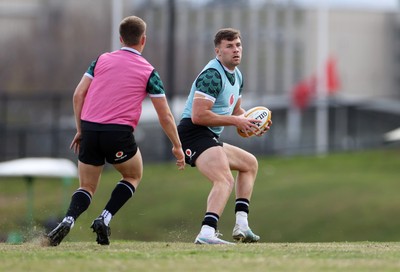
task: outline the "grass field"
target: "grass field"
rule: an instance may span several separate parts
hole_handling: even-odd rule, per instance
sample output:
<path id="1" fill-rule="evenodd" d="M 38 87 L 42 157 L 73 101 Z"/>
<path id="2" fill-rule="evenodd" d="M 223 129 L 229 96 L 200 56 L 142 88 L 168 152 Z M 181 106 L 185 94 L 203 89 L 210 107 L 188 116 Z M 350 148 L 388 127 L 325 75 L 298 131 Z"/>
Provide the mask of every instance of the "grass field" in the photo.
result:
<path id="1" fill-rule="evenodd" d="M 195 169 L 189 168 L 179 173 L 173 164 L 146 164 L 143 181 L 134 197 L 117 215 L 111 223 L 111 246 L 100 246 L 95 243 L 95 236 L 89 228 L 91 222 L 103 208 L 118 178 L 114 171 L 105 171 L 99 188 L 90 207 L 78 220 L 68 236 L 58 247 L 43 247 L 39 238 L 44 229 L 45 222 L 53 218 L 59 218 L 65 211 L 65 202 L 77 187 L 77 180 L 68 188 L 63 187 L 59 180 L 38 179 L 35 183 L 34 198 L 34 222 L 26 222 L 27 200 L 24 179 L 3 179 L 0 183 L 0 238 L 5 239 L 14 233 L 22 235 L 23 243 L 0 243 L 0 271 L 223 271 L 400 271 L 400 196 L 400 149 L 387 149 L 350 153 L 332 154 L 326 157 L 259 157 L 259 172 L 251 205 L 250 220 L 253 230 L 261 236 L 262 242 L 257 244 L 239 244 L 232 246 L 199 246 L 192 243 L 199 230 L 210 185 Z M 219 223 L 220 231 L 225 234 L 223 238 L 229 240 L 234 221 L 233 210 L 234 195 L 232 196 Z"/>
<path id="2" fill-rule="evenodd" d="M 259 157 L 259 171 L 251 204 L 249 217 L 252 229 L 261 236 L 261 242 L 283 243 L 322 242 L 393 242 L 400 241 L 400 218 L 399 214 L 400 200 L 400 149 L 390 149 L 334 154 L 321 158 L 313 156 L 273 157 Z M 134 196 L 120 211 L 111 222 L 111 241 L 118 240 L 191 243 L 197 234 L 205 211 L 205 202 L 211 185 L 194 169 L 189 167 L 183 171 L 177 171 L 173 163 L 145 165 L 143 181 Z M 17 232 L 23 235 L 24 241 L 30 241 L 38 232 L 42 231 L 46 221 L 55 220 L 65 213 L 64 196 L 69 200 L 70 196 L 79 185 L 76 179 L 69 188 L 63 187 L 60 180 L 46 179 L 36 179 L 34 189 L 34 219 L 33 226 L 25 221 L 27 206 L 26 186 L 23 179 L 0 179 L 0 240 L 5 240 L 10 233 Z M 95 240 L 95 236 L 89 228 L 92 221 L 100 213 L 107 201 L 111 192 L 119 178 L 115 171 L 105 171 L 98 190 L 89 208 L 78 220 L 66 240 L 70 242 L 90 242 Z M 226 239 L 230 239 L 234 221 L 234 197 L 233 194 L 219 222 L 219 229 Z"/>
<path id="3" fill-rule="evenodd" d="M 66 242 L 57 247 L 41 247 L 38 241 L 18 245 L 0 244 L 0 271 L 55 271 L 59 272 L 80 271 L 205 271 L 299 271 L 400 271 L 400 243 L 385 243 L 369 242 L 347 243 L 275 243 L 239 244 L 232 246 L 219 245 L 213 246 L 195 245 L 191 243 L 113 241 L 110 246 L 100 246 L 90 242 Z"/>

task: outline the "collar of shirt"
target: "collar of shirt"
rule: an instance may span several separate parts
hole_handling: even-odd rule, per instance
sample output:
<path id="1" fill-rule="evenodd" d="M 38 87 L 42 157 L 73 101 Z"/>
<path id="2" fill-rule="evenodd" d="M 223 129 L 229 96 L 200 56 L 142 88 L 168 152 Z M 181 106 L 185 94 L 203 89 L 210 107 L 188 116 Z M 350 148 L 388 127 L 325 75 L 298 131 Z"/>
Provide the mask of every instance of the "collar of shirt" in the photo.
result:
<path id="1" fill-rule="evenodd" d="M 142 54 L 138 51 L 132 48 L 128 47 L 122 47 L 121 50 L 124 50 L 129 51 L 136 54 L 140 55 Z"/>
<path id="2" fill-rule="evenodd" d="M 236 71 L 235 70 L 231 70 L 224 66 L 222 63 L 218 58 L 217 56 L 216 58 L 217 60 L 221 65 L 224 69 L 226 71 L 230 73 L 231 74 L 232 74 Z"/>

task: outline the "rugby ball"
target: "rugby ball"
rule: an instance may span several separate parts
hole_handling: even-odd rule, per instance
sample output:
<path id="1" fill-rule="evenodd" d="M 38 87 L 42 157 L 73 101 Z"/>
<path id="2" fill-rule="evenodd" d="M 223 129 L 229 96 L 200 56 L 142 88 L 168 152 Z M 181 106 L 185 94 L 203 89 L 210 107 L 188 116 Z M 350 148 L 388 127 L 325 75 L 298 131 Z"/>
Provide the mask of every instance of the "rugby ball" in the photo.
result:
<path id="1" fill-rule="evenodd" d="M 244 117 L 252 119 L 262 120 L 261 121 L 260 123 L 255 123 L 259 128 L 259 130 L 261 130 L 268 125 L 268 123 L 271 119 L 272 115 L 271 111 L 267 108 L 262 106 L 259 106 L 251 108 L 244 113 Z M 252 131 L 248 130 L 246 135 L 244 131 L 238 128 L 237 131 L 239 135 L 246 138 L 246 137 L 250 137 L 256 135 L 257 135 L 257 131 Z"/>

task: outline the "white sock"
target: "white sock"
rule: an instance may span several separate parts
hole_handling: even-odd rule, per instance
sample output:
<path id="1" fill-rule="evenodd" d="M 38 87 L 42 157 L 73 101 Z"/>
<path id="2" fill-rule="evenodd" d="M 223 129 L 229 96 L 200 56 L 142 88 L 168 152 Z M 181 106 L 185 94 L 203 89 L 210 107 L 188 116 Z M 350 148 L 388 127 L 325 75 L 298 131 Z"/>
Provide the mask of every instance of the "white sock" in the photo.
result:
<path id="1" fill-rule="evenodd" d="M 68 222 L 72 222 L 71 229 L 74 225 L 74 218 L 72 216 L 68 216 L 69 217 L 65 217 L 63 220 L 63 222 L 67 221 Z"/>
<path id="2" fill-rule="evenodd" d="M 240 226 L 241 228 L 245 228 L 245 229 L 249 228 L 248 221 L 248 215 L 247 213 L 242 211 L 238 211 L 236 214 L 236 224 Z"/>
<path id="3" fill-rule="evenodd" d="M 200 235 L 206 237 L 215 236 L 215 230 L 214 228 L 207 225 L 203 225 L 200 232 Z"/>
<path id="4" fill-rule="evenodd" d="M 103 210 L 102 214 L 100 215 L 104 217 L 104 223 L 108 226 L 112 218 L 112 214 L 107 210 Z"/>

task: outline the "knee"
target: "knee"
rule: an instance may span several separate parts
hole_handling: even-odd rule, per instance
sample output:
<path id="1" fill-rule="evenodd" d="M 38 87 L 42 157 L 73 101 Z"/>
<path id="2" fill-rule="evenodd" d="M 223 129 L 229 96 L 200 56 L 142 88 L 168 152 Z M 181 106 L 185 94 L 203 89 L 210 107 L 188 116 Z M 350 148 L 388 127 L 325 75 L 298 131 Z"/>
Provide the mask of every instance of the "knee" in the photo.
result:
<path id="1" fill-rule="evenodd" d="M 138 182 L 140 182 L 142 179 L 142 173 L 134 173 L 136 174 L 132 174 L 126 177 L 132 180 L 134 180 Z"/>
<path id="2" fill-rule="evenodd" d="M 222 187 L 227 191 L 232 192 L 235 183 L 234 179 L 232 175 L 228 175 L 222 178 L 218 181 L 213 184 L 218 184 L 216 185 Z"/>
<path id="3" fill-rule="evenodd" d="M 248 162 L 247 160 L 247 165 L 248 171 L 252 172 L 252 173 L 256 174 L 258 170 L 258 162 L 257 158 L 253 155 L 251 154 L 249 157 Z"/>
<path id="4" fill-rule="evenodd" d="M 142 178 L 142 174 L 134 174 L 136 175 L 123 176 L 123 180 L 124 180 L 130 183 L 136 188 L 139 184 Z"/>

